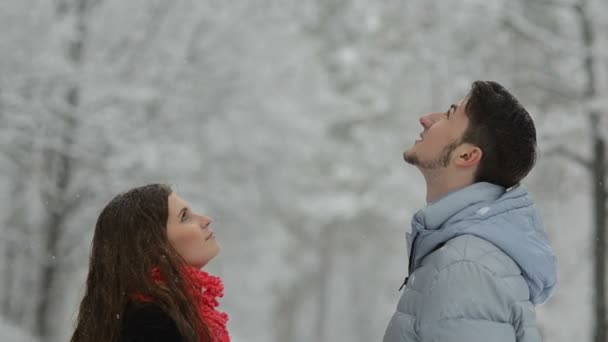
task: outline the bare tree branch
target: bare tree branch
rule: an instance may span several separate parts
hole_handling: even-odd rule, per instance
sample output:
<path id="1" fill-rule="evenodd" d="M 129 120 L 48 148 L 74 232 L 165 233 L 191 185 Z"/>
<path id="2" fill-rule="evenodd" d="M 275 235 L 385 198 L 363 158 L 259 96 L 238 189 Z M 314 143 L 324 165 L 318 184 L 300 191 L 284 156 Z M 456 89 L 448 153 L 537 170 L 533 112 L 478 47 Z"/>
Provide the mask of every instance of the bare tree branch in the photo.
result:
<path id="1" fill-rule="evenodd" d="M 546 6 L 563 7 L 572 7 L 579 6 L 582 4 L 572 1 L 566 1 L 546 0 L 535 0 L 531 2 L 531 4 L 536 5 Z"/>
<path id="2" fill-rule="evenodd" d="M 128 79 L 133 78 L 133 74 L 139 70 L 138 66 L 142 55 L 153 40 L 156 38 L 160 31 L 164 20 L 175 2 L 167 1 L 154 6 L 142 38 L 135 42 L 133 47 L 130 51 L 130 54 L 127 58 L 122 75 L 123 79 Z"/>
<path id="3" fill-rule="evenodd" d="M 547 151 L 543 153 L 544 156 L 549 157 L 564 157 L 578 164 L 588 170 L 591 170 L 592 166 L 591 161 L 569 150 L 563 146 L 558 146 L 554 148 Z"/>
<path id="4" fill-rule="evenodd" d="M 571 56 L 579 56 L 580 47 L 574 46 L 576 42 L 565 40 L 551 32 L 530 22 L 515 10 L 509 10 L 503 20 L 506 27 L 528 39 L 540 43 L 540 46 Z"/>

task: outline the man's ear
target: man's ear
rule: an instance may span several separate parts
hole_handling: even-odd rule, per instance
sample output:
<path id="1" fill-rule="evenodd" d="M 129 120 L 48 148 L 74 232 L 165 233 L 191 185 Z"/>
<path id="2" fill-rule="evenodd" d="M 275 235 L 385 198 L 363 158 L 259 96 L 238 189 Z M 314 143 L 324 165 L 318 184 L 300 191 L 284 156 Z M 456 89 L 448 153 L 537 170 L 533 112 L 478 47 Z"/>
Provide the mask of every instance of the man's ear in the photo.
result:
<path id="1" fill-rule="evenodd" d="M 454 151 L 455 155 L 455 161 L 456 165 L 463 167 L 467 167 L 476 166 L 480 162 L 483 155 L 482 151 L 479 147 L 466 143 L 460 146 Z"/>

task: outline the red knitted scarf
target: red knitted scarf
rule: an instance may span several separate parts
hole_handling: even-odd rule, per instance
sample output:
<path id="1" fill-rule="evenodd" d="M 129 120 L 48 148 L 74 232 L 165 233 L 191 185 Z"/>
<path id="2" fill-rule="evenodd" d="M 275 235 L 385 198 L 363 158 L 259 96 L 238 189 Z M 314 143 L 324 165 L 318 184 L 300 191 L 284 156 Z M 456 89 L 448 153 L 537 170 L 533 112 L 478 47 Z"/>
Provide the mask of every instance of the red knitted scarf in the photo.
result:
<path id="1" fill-rule="evenodd" d="M 210 274 L 195 267 L 189 266 L 185 266 L 183 272 L 183 279 L 190 284 L 189 288 L 193 297 L 198 305 L 198 313 L 208 327 L 213 342 L 230 342 L 230 337 L 226 326 L 229 319 L 228 314 L 217 310 L 219 303 L 218 299 L 224 296 L 224 286 L 221 278 Z M 157 282 L 163 282 L 163 277 L 159 270 L 155 268 L 152 273 L 153 279 Z M 152 299 L 147 296 L 139 294 L 134 297 L 142 301 L 151 301 Z M 203 342 L 202 338 L 206 335 L 203 327 L 199 327 L 199 333 Z"/>

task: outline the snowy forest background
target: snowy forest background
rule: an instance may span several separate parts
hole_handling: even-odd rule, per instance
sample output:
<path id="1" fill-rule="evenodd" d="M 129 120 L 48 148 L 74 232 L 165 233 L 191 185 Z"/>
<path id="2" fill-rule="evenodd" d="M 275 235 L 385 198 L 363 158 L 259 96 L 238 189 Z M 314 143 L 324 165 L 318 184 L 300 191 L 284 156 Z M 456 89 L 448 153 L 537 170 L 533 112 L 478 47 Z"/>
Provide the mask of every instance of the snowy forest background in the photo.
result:
<path id="1" fill-rule="evenodd" d="M 536 120 L 541 154 L 538 165 L 525 182 L 535 196 L 559 259 L 559 287 L 554 297 L 538 309 L 538 320 L 546 342 L 594 341 L 594 288 L 595 201 L 599 188 L 591 169 L 600 154 L 594 148 L 608 133 L 608 0 L 383 0 L 238 1 L 200 0 L 2 0 L 0 8 L 0 341 L 68 341 L 84 284 L 93 229 L 99 210 L 118 192 L 150 182 L 168 182 L 197 209 L 211 216 L 224 251 L 208 268 L 225 279 L 227 294 L 221 305 L 232 317 L 229 327 L 235 342 L 380 341 L 398 298 L 397 289 L 408 269 L 404 238 L 412 214 L 424 205 L 424 182 L 417 170 L 404 164 L 401 154 L 421 132 L 417 118 L 428 111 L 443 110 L 462 97 L 475 79 L 497 80 L 514 92 Z"/>

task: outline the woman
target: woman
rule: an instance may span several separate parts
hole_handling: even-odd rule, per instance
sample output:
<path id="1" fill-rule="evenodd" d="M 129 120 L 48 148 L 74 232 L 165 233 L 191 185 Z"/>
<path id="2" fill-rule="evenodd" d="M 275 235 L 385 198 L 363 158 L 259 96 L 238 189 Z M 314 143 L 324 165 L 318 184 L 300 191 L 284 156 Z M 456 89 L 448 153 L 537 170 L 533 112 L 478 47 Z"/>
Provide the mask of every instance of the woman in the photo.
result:
<path id="1" fill-rule="evenodd" d="M 93 239 L 85 294 L 80 306 L 76 329 L 71 339 L 72 342 L 104 342 L 113 341 L 126 342 L 149 341 L 226 342 L 230 340 L 226 325 L 228 315 L 215 309 L 218 305 L 217 297 L 223 297 L 223 285 L 220 278 L 209 275 L 201 269 L 219 253 L 220 248 L 211 228 L 211 218 L 197 213 L 167 185 L 151 184 L 131 190 L 114 198 L 102 211 L 98 218 Z"/>

